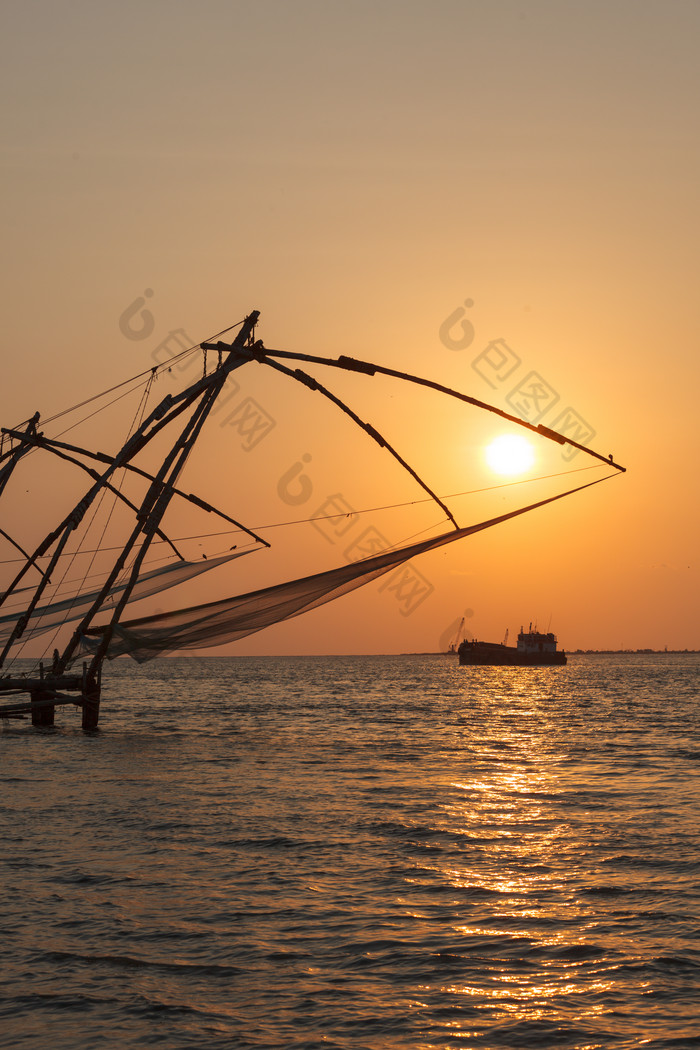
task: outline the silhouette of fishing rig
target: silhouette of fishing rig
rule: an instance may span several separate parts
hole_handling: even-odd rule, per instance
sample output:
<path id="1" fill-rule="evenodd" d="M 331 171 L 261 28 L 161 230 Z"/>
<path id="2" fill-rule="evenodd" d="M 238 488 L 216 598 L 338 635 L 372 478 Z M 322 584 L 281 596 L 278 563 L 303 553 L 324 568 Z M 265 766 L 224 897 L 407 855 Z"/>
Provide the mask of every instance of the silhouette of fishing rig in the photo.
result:
<path id="1" fill-rule="evenodd" d="M 239 329 L 232 341 L 205 341 L 190 349 L 204 352 L 204 374 L 175 395 L 169 393 L 136 427 L 116 454 L 109 454 L 48 437 L 39 428 L 39 412 L 19 427 L 3 428 L 0 455 L 0 499 L 26 456 L 36 452 L 52 455 L 87 475 L 90 480 L 77 502 L 31 551 L 2 527 L 0 535 L 12 548 L 19 567 L 0 598 L 0 718 L 30 718 L 34 726 L 53 726 L 56 706 L 71 705 L 82 710 L 82 728 L 88 732 L 98 727 L 104 661 L 127 653 L 140 662 L 168 652 L 186 652 L 233 641 L 316 608 L 375 579 L 418 555 L 473 534 L 613 477 L 626 469 L 572 439 L 431 380 L 347 356 L 331 358 L 266 348 L 255 336 L 259 313 L 255 311 L 223 333 Z M 211 602 L 128 619 L 129 604 L 179 584 L 270 543 L 219 508 L 177 486 L 186 462 L 232 371 L 254 364 L 268 367 L 329 400 L 400 464 L 440 509 L 451 526 L 447 532 L 309 576 Z M 613 469 L 613 473 L 495 517 L 462 528 L 447 505 L 375 427 L 361 419 L 345 402 L 301 367 L 301 363 L 371 376 L 381 375 L 426 388 L 498 416 L 549 441 L 572 446 Z M 129 509 L 134 520 L 96 586 L 87 574 L 66 597 L 52 581 L 65 559 L 74 558 L 83 540 L 85 524 L 96 503 L 106 496 Z M 231 550 L 219 558 L 187 561 L 164 529 L 164 513 L 175 499 L 216 515 L 248 537 L 248 550 Z M 31 674 L 1 671 L 27 641 L 62 629 L 67 623 L 75 624 L 65 644 Z M 182 425 L 165 449 L 157 469 L 148 470 L 134 462 L 144 449 L 179 419 Z M 145 559 L 155 540 L 168 545 L 177 562 L 150 569 Z M 127 475 L 141 478 L 146 490 L 139 503 L 126 496 L 120 480 Z M 141 374 L 148 394 L 156 374 L 172 361 Z M 216 356 L 214 366 L 207 373 L 206 352 Z M 40 581 L 27 587 L 26 578 L 35 571 Z"/>

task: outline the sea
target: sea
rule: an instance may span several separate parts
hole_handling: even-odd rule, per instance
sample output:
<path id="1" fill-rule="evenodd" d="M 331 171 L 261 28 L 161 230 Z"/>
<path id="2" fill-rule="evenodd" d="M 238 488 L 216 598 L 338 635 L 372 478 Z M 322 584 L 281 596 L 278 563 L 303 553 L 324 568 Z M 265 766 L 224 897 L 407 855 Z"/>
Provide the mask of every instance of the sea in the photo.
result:
<path id="1" fill-rule="evenodd" d="M 700 658 L 697 654 L 573 655 L 562 668 L 467 668 L 448 656 L 163 658 L 141 666 L 121 659 L 106 667 L 99 732 L 84 735 L 73 707 L 57 709 L 53 730 L 7 720 L 0 731 L 0 1046 L 84 1050 L 128 1047 L 340 1050 L 573 1048 L 700 1048 Z"/>

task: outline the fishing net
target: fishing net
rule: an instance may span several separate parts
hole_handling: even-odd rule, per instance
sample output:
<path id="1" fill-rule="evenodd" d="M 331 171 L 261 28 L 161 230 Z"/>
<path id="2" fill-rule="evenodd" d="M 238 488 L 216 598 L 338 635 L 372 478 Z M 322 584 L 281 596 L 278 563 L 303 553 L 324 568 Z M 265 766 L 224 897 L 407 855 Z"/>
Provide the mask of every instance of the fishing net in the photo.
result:
<path id="1" fill-rule="evenodd" d="M 132 591 L 131 600 L 139 600 L 187 581 L 199 575 L 252 551 L 245 550 L 227 554 L 217 558 L 205 559 L 196 562 L 184 561 L 154 569 L 140 576 Z M 23 633 L 25 640 L 39 635 L 62 624 L 79 618 L 88 611 L 101 592 L 97 589 L 68 598 L 38 606 L 34 610 Z M 5 641 L 9 638 L 17 621 L 17 611 L 0 617 L 0 642 Z M 124 590 L 127 584 L 123 582 L 115 584 L 110 593 L 112 599 L 119 596 Z M 14 593 L 21 594 L 35 588 L 24 588 Z"/>
<path id="2" fill-rule="evenodd" d="M 114 625 L 91 628 L 82 636 L 79 656 L 95 651 L 106 630 L 112 632 L 106 655 L 110 659 L 127 654 L 140 663 L 167 652 L 206 648 L 236 641 L 272 625 L 292 618 L 321 606 L 370 582 L 419 555 L 461 539 L 598 483 L 604 478 L 589 483 L 485 521 L 317 574 L 210 603 L 126 621 Z"/>

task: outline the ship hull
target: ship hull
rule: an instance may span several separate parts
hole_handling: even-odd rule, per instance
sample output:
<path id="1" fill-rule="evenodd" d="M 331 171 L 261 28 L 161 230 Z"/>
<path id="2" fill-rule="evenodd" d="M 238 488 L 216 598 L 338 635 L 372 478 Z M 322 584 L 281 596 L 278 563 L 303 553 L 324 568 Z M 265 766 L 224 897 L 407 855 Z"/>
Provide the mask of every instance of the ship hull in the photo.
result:
<path id="1" fill-rule="evenodd" d="M 550 652 L 524 652 L 515 648 L 496 643 L 468 642 L 461 645 L 458 651 L 460 665 L 481 666 L 558 666 L 565 665 L 567 661 L 566 654 L 558 651 Z"/>

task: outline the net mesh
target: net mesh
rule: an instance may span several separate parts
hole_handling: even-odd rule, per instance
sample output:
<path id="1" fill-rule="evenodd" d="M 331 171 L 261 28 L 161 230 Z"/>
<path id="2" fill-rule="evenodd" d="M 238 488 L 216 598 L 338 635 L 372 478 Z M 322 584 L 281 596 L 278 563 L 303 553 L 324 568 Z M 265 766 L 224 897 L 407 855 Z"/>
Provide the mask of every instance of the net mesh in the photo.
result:
<path id="1" fill-rule="evenodd" d="M 96 649 L 105 631 L 113 631 L 106 654 L 108 659 L 127 654 L 140 663 L 167 652 L 206 648 L 236 641 L 268 627 L 317 608 L 372 581 L 421 554 L 461 539 L 605 480 L 601 478 L 589 483 L 485 521 L 314 575 L 206 604 L 121 622 L 114 626 L 92 628 L 82 636 L 80 655 L 86 655 Z"/>
<path id="2" fill-rule="evenodd" d="M 131 596 L 132 601 L 141 599 L 183 583 L 199 575 L 252 551 L 245 550 L 195 562 L 185 561 L 160 567 L 143 574 L 136 583 Z M 35 607 L 23 634 L 25 641 L 63 624 L 79 618 L 87 612 L 100 594 L 98 589 L 75 596 Z M 0 641 L 5 641 L 9 638 L 16 623 L 18 615 L 16 611 L 0 618 Z M 127 583 L 115 584 L 110 593 L 112 599 L 122 593 Z"/>

